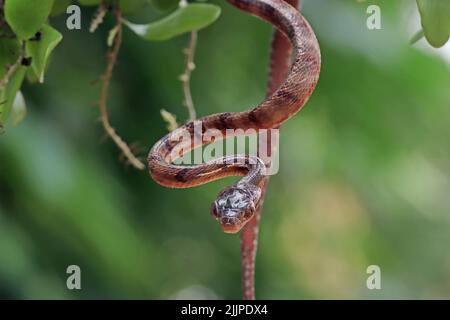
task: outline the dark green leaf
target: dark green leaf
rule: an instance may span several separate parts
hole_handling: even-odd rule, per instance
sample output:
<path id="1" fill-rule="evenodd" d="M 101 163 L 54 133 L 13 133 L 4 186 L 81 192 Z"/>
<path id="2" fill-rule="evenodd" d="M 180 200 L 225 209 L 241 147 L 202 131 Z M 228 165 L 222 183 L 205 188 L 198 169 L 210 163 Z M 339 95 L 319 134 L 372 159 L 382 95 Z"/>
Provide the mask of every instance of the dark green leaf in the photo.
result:
<path id="1" fill-rule="evenodd" d="M 53 7 L 53 0 L 10 0 L 5 2 L 5 15 L 6 21 L 19 38 L 25 40 L 33 37 L 36 33 L 46 21 Z"/>
<path id="2" fill-rule="evenodd" d="M 25 76 L 28 82 L 32 84 L 38 83 L 39 80 L 38 77 L 35 72 L 32 68 L 28 68 Z"/>
<path id="3" fill-rule="evenodd" d="M 134 24 L 126 21 L 125 24 L 133 31 L 140 36 L 147 40 L 152 40 L 156 41 L 163 40 L 167 40 L 179 35 L 195 30 L 198 30 L 204 28 L 214 22 L 219 16 L 221 11 L 219 6 L 208 4 L 191 4 L 189 5 L 178 9 L 168 16 L 158 21 L 149 24 L 143 25 Z"/>
<path id="4" fill-rule="evenodd" d="M 62 35 L 55 29 L 48 25 L 44 25 L 40 31 L 41 35 L 41 39 L 38 41 L 27 41 L 27 53 L 32 59 L 32 63 L 31 67 L 41 83 L 44 81 L 44 73 L 47 63 L 49 57 L 54 48 L 57 46 L 62 39 Z"/>

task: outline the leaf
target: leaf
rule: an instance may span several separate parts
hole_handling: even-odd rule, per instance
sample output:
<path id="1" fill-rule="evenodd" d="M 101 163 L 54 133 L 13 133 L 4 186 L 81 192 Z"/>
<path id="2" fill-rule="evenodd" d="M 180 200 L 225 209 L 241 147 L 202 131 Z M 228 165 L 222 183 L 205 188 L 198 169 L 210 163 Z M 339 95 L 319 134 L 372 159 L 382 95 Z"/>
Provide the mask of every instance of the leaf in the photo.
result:
<path id="1" fill-rule="evenodd" d="M 418 5 L 421 17 L 421 21 L 425 36 L 428 42 L 434 47 L 438 48 L 443 46 L 448 40 L 450 36 L 450 1 L 446 0 L 417 0 L 417 5 Z"/>
<path id="2" fill-rule="evenodd" d="M 156 10 L 161 11 L 167 11 L 172 10 L 176 8 L 179 2 L 179 0 L 149 0 L 150 3 Z"/>
<path id="3" fill-rule="evenodd" d="M 26 105 L 24 98 L 21 92 L 19 91 L 18 91 L 14 100 L 11 113 L 11 118 L 13 126 L 17 126 L 25 117 L 27 112 Z"/>
<path id="4" fill-rule="evenodd" d="M 4 8 L 6 21 L 15 33 L 20 39 L 26 40 L 34 36 L 36 32 L 40 29 L 47 19 L 52 9 L 54 0 L 7 0 Z"/>
<path id="5" fill-rule="evenodd" d="M 179 8 L 174 12 L 161 20 L 145 25 L 136 24 L 126 21 L 123 22 L 133 31 L 140 36 L 147 40 L 158 41 L 167 40 L 179 35 L 195 30 L 198 30 L 204 28 L 214 22 L 219 17 L 221 10 L 219 6 L 208 4 L 191 4 L 185 7 Z"/>
<path id="6" fill-rule="evenodd" d="M 28 82 L 32 84 L 38 83 L 39 80 L 38 77 L 32 68 L 28 68 L 25 76 Z"/>
<path id="7" fill-rule="evenodd" d="M 51 11 L 51 16 L 56 16 L 66 12 L 67 8 L 70 4 L 70 0 L 54 0 L 54 4 Z"/>
<path id="8" fill-rule="evenodd" d="M 14 75 L 5 89 L 0 92 L 0 124 L 4 124 L 8 119 L 17 93 L 20 88 L 23 81 L 26 69 L 25 67 L 20 67 L 16 71 Z"/>
<path id="9" fill-rule="evenodd" d="M 27 41 L 27 53 L 32 59 L 32 68 L 38 78 L 41 84 L 44 80 L 44 74 L 48 59 L 51 53 L 54 49 L 60 42 L 62 39 L 62 35 L 56 30 L 50 26 L 46 24 L 40 31 L 41 37 L 39 41 Z"/>
<path id="10" fill-rule="evenodd" d="M 19 66 L 13 74 L 5 88 L 0 91 L 0 126 L 6 123 L 7 120 L 11 111 L 12 106 L 17 93 L 21 86 L 27 68 L 23 66 Z M 12 39 L 2 39 L 0 42 L 0 80 L 4 77 L 8 66 L 15 63 L 20 53 L 20 48 L 21 46 L 19 41 Z"/>

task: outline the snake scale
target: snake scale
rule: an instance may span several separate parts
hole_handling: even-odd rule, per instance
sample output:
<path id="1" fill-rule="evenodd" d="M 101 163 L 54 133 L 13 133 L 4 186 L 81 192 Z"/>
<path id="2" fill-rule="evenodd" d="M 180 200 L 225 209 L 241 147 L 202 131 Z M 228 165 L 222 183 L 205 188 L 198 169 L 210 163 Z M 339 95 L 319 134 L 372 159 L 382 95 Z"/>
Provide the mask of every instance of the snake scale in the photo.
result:
<path id="1" fill-rule="evenodd" d="M 227 187 L 219 193 L 211 208 L 212 215 L 219 221 L 224 233 L 238 233 L 253 218 L 261 205 L 262 192 L 267 181 L 264 162 L 256 156 L 246 155 L 236 155 L 224 157 L 196 165 L 176 165 L 172 163 L 188 152 L 211 142 L 202 135 L 210 129 L 220 130 L 228 139 L 228 129 L 255 130 L 278 128 L 283 123 L 297 113 L 307 102 L 315 88 L 320 74 L 321 58 L 319 45 L 313 30 L 297 9 L 283 0 L 226 0 L 232 5 L 271 24 L 288 39 L 295 52 L 291 66 L 284 82 L 280 79 L 273 79 L 273 74 L 269 86 L 269 97 L 257 106 L 243 112 L 213 114 L 186 124 L 169 133 L 158 141 L 151 149 L 148 156 L 148 167 L 151 177 L 161 185 L 174 188 L 187 188 L 196 186 L 229 176 L 243 177 L 236 183 Z M 244 283 L 244 297 L 251 297 L 255 294 L 251 292 L 246 294 L 246 290 L 252 291 L 253 285 Z M 253 270 L 246 270 L 252 273 L 250 277 L 243 274 L 243 280 L 253 278 Z M 188 141 L 181 139 L 186 133 L 190 136 Z M 195 130 L 200 127 L 201 135 Z M 278 57 L 272 57 L 272 64 Z M 277 34 L 273 40 L 277 42 Z"/>

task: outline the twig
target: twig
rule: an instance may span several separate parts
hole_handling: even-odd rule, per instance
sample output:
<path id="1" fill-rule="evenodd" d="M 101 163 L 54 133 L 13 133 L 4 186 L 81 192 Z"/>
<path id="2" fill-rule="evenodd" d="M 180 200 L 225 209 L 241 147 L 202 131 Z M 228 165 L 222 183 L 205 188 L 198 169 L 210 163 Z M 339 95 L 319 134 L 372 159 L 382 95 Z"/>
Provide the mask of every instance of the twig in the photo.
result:
<path id="1" fill-rule="evenodd" d="M 424 32 L 422 28 L 421 30 L 420 30 L 414 34 L 412 38 L 410 40 L 410 45 L 413 45 L 424 37 Z"/>
<path id="2" fill-rule="evenodd" d="M 105 0 L 102 0 L 98 7 L 97 11 L 92 21 L 91 22 L 89 29 L 89 32 L 92 33 L 96 31 L 99 26 L 103 23 L 103 20 L 108 10 L 108 9 L 105 3 Z"/>
<path id="3" fill-rule="evenodd" d="M 255 269 L 255 262 L 259 231 L 259 223 L 267 187 L 269 180 L 269 176 L 266 176 L 260 184 L 262 194 L 259 202 L 256 208 L 254 218 L 245 225 L 241 233 L 241 252 L 242 278 L 243 300 L 255 300 L 255 287 L 254 283 Z M 272 43 L 270 63 L 269 81 L 266 95 L 270 96 L 282 83 L 286 77 L 289 70 L 289 63 L 292 51 L 292 48 L 286 37 L 279 31 L 275 31 Z M 284 0 L 294 7 L 301 8 L 301 0 Z M 270 145 L 271 154 L 273 155 L 278 147 L 275 143 Z"/>
<path id="4" fill-rule="evenodd" d="M 99 103 L 100 115 L 100 119 L 105 130 L 108 135 L 122 152 L 125 157 L 130 164 L 137 169 L 142 170 L 146 167 L 133 153 L 127 144 L 116 132 L 110 123 L 107 107 L 108 94 L 113 71 L 117 61 L 122 42 L 122 20 L 120 8 L 117 5 L 114 9 L 114 13 L 116 20 L 116 24 L 115 28 L 117 28 L 116 34 L 113 45 L 108 54 L 107 59 L 107 67 L 104 74 L 101 78 L 102 82 L 102 86 Z"/>
<path id="5" fill-rule="evenodd" d="M 15 72 L 21 65 L 25 57 L 25 42 L 22 42 L 22 44 L 19 55 L 15 63 L 7 67 L 7 70 L 3 77 L 0 81 L 0 90 L 3 90 L 7 85 L 11 79 Z"/>
<path id="6" fill-rule="evenodd" d="M 192 31 L 190 34 L 190 38 L 189 47 L 184 50 L 186 57 L 185 68 L 184 73 L 180 76 L 180 80 L 181 80 L 183 84 L 184 100 L 184 105 L 188 110 L 189 114 L 189 118 L 188 122 L 192 121 L 196 119 L 196 112 L 191 92 L 191 84 L 190 86 L 191 75 L 195 68 L 194 60 L 197 43 L 198 36 L 197 31 Z"/>
<path id="7" fill-rule="evenodd" d="M 169 132 L 170 132 L 178 128 L 179 126 L 176 120 L 176 116 L 169 112 L 164 109 L 161 109 L 160 112 L 161 116 L 163 119 L 167 124 L 167 128 Z"/>

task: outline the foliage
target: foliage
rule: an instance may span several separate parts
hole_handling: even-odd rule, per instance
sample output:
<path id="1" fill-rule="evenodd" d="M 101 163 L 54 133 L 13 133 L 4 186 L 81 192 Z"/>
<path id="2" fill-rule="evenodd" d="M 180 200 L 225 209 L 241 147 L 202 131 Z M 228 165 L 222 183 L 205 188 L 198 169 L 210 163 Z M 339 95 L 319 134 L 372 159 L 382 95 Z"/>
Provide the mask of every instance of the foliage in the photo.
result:
<path id="1" fill-rule="evenodd" d="M 47 24 L 48 18 L 64 13 L 70 0 L 38 0 L 34 1 L 22 0 L 3 0 L 4 6 L 2 13 L 7 24 L 2 27 L 2 31 L 8 33 L 8 27 L 18 39 L 14 41 L 6 41 L 0 54 L 0 65 L 7 67 L 14 64 L 14 58 L 18 59 L 20 43 L 25 43 L 27 56 L 31 59 L 31 71 L 27 71 L 27 79 L 33 82 L 38 79 L 41 84 L 44 80 L 44 74 L 52 52 L 62 39 L 60 33 Z M 168 15 L 147 24 L 136 24 L 124 19 L 124 23 L 132 30 L 146 40 L 168 40 L 176 36 L 206 27 L 215 21 L 220 14 L 220 9 L 217 5 L 207 4 L 189 4 L 185 1 L 171 0 L 117 0 L 123 14 L 132 16 L 149 5 L 158 12 L 164 12 Z M 444 0 L 416 0 L 421 15 L 423 31 L 418 33 L 412 41 L 414 42 L 424 35 L 430 44 L 436 47 L 442 46 L 448 41 L 450 34 L 450 1 Z M 7 123 L 15 97 L 20 89 L 24 76 L 24 68 L 16 66 L 10 75 L 5 76 L 6 70 L 0 71 L 1 78 L 8 77 L 0 86 L 0 126 L 3 127 Z M 79 4 L 85 6 L 98 6 L 104 3 L 108 5 L 114 4 L 116 0 L 78 0 Z M 31 40 L 38 33 L 42 36 L 42 40 Z M 17 47 L 10 50 L 4 47 Z"/>
<path id="2" fill-rule="evenodd" d="M 53 6 L 53 0 L 37 0 L 33 1 L 23 0 L 6 0 L 4 11 L 6 21 L 11 28 L 20 40 L 27 40 L 36 34 L 45 22 L 50 14 Z"/>
<path id="3" fill-rule="evenodd" d="M 422 24 L 425 36 L 430 44 L 435 47 L 441 47 L 447 42 L 450 36 L 450 1 L 446 0 L 417 0 L 417 2 L 421 16 Z"/>
<path id="4" fill-rule="evenodd" d="M 0 72 L 0 79 L 4 79 L 0 85 L 0 127 L 4 126 L 9 118 L 14 100 L 20 89 L 25 73 L 27 73 L 27 79 L 33 82 L 37 79 L 41 84 L 44 80 L 44 74 L 53 51 L 62 39 L 62 35 L 49 24 L 48 18 L 63 14 L 70 2 L 66 0 L 3 0 L 0 15 L 7 23 L 0 25 L 1 31 L 0 36 L 9 38 L 4 40 L 0 49 L 0 65 L 4 67 Z M 204 28 L 214 22 L 220 16 L 220 9 L 217 5 L 189 3 L 181 1 L 177 10 L 178 1 L 142 0 L 78 0 L 79 4 L 85 6 L 101 6 L 105 11 L 113 6 L 118 5 L 121 11 L 121 16 L 132 16 L 149 7 L 158 12 L 163 12 L 167 15 L 157 20 L 145 25 L 134 24 L 124 19 L 123 22 L 146 40 L 167 40 L 179 35 Z M 25 57 L 30 62 L 30 66 L 25 66 L 22 62 Z M 20 48 L 23 44 L 25 51 L 22 58 Z M 112 42 L 114 35 L 112 33 L 108 43 Z M 15 117 L 16 124 L 18 119 L 24 119 L 20 117 Z M 103 17 L 96 23 L 102 23 Z M 32 70 L 26 71 L 27 67 Z M 8 67 L 10 71 L 7 75 Z"/>
<path id="5" fill-rule="evenodd" d="M 220 16 L 220 8 L 214 5 L 206 4 L 194 4 L 181 7 L 168 16 L 156 22 L 145 25 L 137 25 L 126 21 L 126 25 L 137 34 L 147 40 L 167 40 L 179 35 L 195 30 L 199 30 L 213 23 Z"/>

